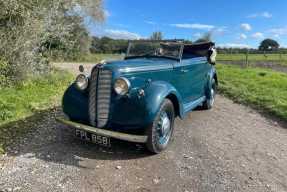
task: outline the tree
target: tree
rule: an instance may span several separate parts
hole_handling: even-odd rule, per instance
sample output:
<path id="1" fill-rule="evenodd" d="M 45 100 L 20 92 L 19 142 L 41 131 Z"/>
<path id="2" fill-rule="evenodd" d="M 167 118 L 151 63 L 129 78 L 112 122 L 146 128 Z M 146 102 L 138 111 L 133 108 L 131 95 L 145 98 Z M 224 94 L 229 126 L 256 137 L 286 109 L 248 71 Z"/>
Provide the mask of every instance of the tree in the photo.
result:
<path id="1" fill-rule="evenodd" d="M 279 43 L 276 41 L 272 39 L 266 39 L 264 40 L 260 43 L 259 50 L 265 51 L 276 50 L 280 47 Z"/>
<path id="2" fill-rule="evenodd" d="M 92 43 L 90 49 L 91 53 L 116 53 L 120 54 L 121 53 L 125 53 L 127 49 L 128 45 L 128 40 L 122 39 L 114 39 L 107 37 L 97 38 L 99 37 L 92 37 Z"/>
<path id="3" fill-rule="evenodd" d="M 49 71 L 50 68 L 47 56 L 53 49 L 66 54 L 76 57 L 79 52 L 88 51 L 91 42 L 84 24 L 84 18 L 93 18 L 94 21 L 101 22 L 104 18 L 104 13 L 101 0 L 17 0 L 0 0 L 0 55 L 8 64 L 11 71 L 9 73 L 12 77 L 12 79 L 19 80 L 30 74 L 44 73 Z"/>
<path id="4" fill-rule="evenodd" d="M 201 37 L 194 42 L 194 43 L 198 43 L 211 42 L 212 40 L 212 36 L 211 32 L 208 32 L 206 33 Z"/>
<path id="5" fill-rule="evenodd" d="M 162 32 L 158 31 L 159 32 L 153 32 L 150 38 L 152 40 L 162 40 L 163 39 L 163 35 Z"/>

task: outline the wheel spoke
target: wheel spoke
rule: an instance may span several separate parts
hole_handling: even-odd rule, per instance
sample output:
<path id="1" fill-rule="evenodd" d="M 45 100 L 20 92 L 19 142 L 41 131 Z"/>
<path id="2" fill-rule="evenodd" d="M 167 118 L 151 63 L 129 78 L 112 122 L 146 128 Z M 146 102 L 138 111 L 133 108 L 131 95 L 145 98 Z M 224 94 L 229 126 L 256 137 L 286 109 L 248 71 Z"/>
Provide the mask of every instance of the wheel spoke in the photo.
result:
<path id="1" fill-rule="evenodd" d="M 158 124 L 158 132 L 159 136 L 158 138 L 160 143 L 163 144 L 167 143 L 169 139 L 170 135 L 171 128 L 171 124 L 168 114 L 166 112 L 162 112 L 162 114 L 160 116 L 160 120 Z"/>

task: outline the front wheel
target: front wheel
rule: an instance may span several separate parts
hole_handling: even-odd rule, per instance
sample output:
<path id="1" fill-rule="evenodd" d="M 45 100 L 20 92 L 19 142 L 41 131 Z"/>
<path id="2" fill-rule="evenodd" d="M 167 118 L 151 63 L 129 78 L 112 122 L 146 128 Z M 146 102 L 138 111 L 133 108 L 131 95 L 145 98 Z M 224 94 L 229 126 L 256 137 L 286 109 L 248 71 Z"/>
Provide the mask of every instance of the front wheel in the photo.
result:
<path id="1" fill-rule="evenodd" d="M 174 107 L 172 103 L 169 99 L 165 99 L 163 103 L 161 104 L 159 112 L 158 112 L 154 121 L 147 129 L 147 133 L 148 139 L 146 145 L 149 151 L 153 153 L 159 153 L 166 149 L 171 139 L 173 131 L 174 123 L 175 116 Z"/>
<path id="2" fill-rule="evenodd" d="M 217 87 L 215 79 L 213 79 L 212 82 L 211 87 L 209 89 L 208 93 L 207 97 L 208 96 L 206 100 L 204 101 L 203 106 L 202 104 L 203 109 L 211 109 L 213 107 L 215 100 L 216 93 L 217 91 Z"/>

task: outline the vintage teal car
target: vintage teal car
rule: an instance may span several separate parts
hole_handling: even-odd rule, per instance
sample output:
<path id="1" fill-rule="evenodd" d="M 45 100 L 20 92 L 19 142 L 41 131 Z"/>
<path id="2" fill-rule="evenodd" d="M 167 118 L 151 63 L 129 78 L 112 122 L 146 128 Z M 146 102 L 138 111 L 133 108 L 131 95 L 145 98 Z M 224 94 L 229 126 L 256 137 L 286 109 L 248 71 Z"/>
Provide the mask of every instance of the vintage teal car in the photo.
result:
<path id="1" fill-rule="evenodd" d="M 82 139 L 105 145 L 110 145 L 110 138 L 146 144 L 148 150 L 154 153 L 159 153 L 166 148 L 171 139 L 174 128 L 174 121 L 176 117 L 184 118 L 187 113 L 200 106 L 204 109 L 209 109 L 213 106 L 218 82 L 215 67 L 215 61 L 216 51 L 212 42 L 197 44 L 186 44 L 182 41 L 174 40 L 164 41 L 130 41 L 126 55 L 123 60 L 104 62 L 95 65 L 89 75 L 85 74 L 82 65 L 80 68 L 81 73 L 77 77 L 75 81 L 66 91 L 63 97 L 63 111 L 69 119 L 58 118 L 57 120 L 62 123 L 74 128 L 76 136 Z"/>

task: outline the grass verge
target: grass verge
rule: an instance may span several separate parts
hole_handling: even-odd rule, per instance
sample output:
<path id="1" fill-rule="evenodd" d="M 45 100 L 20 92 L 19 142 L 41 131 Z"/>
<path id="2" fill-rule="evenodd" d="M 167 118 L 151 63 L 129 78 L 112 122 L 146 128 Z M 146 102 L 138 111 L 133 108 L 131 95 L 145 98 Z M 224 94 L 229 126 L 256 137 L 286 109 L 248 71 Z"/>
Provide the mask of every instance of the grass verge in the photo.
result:
<path id="1" fill-rule="evenodd" d="M 256 68 L 241 68 L 237 66 L 223 65 L 219 64 L 217 67 L 219 80 L 220 84 L 219 91 L 225 95 L 229 97 L 235 101 L 241 103 L 248 104 L 258 109 L 276 116 L 283 119 L 287 122 L 287 74 L 273 71 L 268 69 Z"/>
<path id="2" fill-rule="evenodd" d="M 54 72 L 48 75 L 27 80 L 20 84 L 16 86 L 7 88 L 0 88 L 0 153 L 4 151 L 4 147 L 14 139 L 14 138 L 19 136 L 28 131 L 29 130 L 23 130 L 21 126 L 9 126 L 13 122 L 17 122 L 34 115 L 41 111 L 43 111 L 54 108 L 59 105 L 64 91 L 72 80 L 72 75 L 64 71 L 55 70 Z"/>

